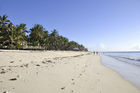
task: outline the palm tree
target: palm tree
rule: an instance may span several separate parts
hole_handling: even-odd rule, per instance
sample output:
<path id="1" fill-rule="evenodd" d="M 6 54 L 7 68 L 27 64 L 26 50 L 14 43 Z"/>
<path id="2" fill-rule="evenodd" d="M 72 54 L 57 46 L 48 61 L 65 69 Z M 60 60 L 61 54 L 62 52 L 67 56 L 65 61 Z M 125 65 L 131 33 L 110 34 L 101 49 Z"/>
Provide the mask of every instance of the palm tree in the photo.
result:
<path id="1" fill-rule="evenodd" d="M 27 29 L 26 26 L 26 24 L 22 24 L 24 23 L 21 24 L 16 26 L 16 27 L 13 32 L 13 35 L 15 47 L 19 49 L 19 48 L 23 48 L 23 45 L 25 44 L 23 44 L 26 38 L 25 34 L 27 33 L 25 32 L 29 32 L 25 29 Z"/>
<path id="2" fill-rule="evenodd" d="M 78 45 L 78 43 L 74 41 L 70 41 L 68 45 L 68 50 L 73 50 L 74 48 L 78 48 L 79 43 Z"/>
<path id="3" fill-rule="evenodd" d="M 49 40 L 49 46 L 50 44 L 49 49 L 53 50 L 57 50 L 58 48 L 57 49 L 58 45 L 57 47 L 58 37 L 59 35 L 57 31 L 56 30 L 55 28 L 50 35 Z"/>
<path id="4" fill-rule="evenodd" d="M 15 27 L 11 21 L 8 25 L 9 37 L 10 45 L 9 46 L 10 48 L 14 48 L 14 41 L 13 32 L 15 28 Z"/>
<path id="5" fill-rule="evenodd" d="M 59 50 L 66 50 L 68 45 L 68 39 L 62 36 L 58 36 L 57 40 L 58 38 L 57 43 L 57 45 Z"/>
<path id="6" fill-rule="evenodd" d="M 40 42 L 42 41 L 43 37 L 43 26 L 38 24 L 35 24 L 33 28 L 29 29 L 31 30 L 30 39 L 31 43 L 32 41 L 33 46 L 40 46 Z"/>
<path id="7" fill-rule="evenodd" d="M 41 44 L 44 48 L 45 46 L 45 49 L 48 49 L 49 47 L 49 36 L 48 31 L 44 31 L 43 38 Z"/>
<path id="8" fill-rule="evenodd" d="M 0 16 L 0 24 L 3 26 L 9 24 L 10 20 L 6 19 L 9 17 L 5 14 L 2 16 Z"/>
<path id="9" fill-rule="evenodd" d="M 8 25 L 10 22 L 10 20 L 6 19 L 9 17 L 6 15 L 2 15 L 4 16 L 0 16 L 0 45 L 3 46 L 8 46 L 9 42 L 10 42 L 9 39 L 10 29 L 9 31 Z"/>

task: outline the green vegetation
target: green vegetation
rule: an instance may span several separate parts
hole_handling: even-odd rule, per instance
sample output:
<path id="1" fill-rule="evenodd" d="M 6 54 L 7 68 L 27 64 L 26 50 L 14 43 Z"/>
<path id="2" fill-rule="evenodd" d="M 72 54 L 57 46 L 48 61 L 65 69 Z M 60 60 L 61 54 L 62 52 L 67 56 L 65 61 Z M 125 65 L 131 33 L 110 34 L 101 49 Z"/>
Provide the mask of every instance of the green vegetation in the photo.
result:
<path id="1" fill-rule="evenodd" d="M 9 17 L 6 15 L 2 15 L 4 16 L 0 16 L 0 48 L 15 49 L 37 49 L 54 50 L 72 50 L 87 51 L 87 49 L 82 45 L 81 45 L 74 41 L 69 41 L 68 38 L 62 36 L 58 34 L 57 30 L 55 29 L 50 33 L 46 30 L 45 30 L 43 26 L 39 24 L 35 24 L 28 32 L 26 25 L 26 24 L 21 23 L 23 24 L 17 25 L 15 26 L 11 21 L 7 19 Z"/>

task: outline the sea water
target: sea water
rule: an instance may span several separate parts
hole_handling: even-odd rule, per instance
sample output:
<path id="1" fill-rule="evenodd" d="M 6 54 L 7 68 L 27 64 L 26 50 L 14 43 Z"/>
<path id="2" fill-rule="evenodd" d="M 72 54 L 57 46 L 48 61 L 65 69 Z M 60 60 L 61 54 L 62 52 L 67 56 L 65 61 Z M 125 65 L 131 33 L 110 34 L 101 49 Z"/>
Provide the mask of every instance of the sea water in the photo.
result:
<path id="1" fill-rule="evenodd" d="M 140 52 L 105 52 L 101 54 L 102 62 L 102 64 L 112 69 L 117 72 L 125 79 L 129 81 L 133 84 L 138 88 L 140 89 Z"/>

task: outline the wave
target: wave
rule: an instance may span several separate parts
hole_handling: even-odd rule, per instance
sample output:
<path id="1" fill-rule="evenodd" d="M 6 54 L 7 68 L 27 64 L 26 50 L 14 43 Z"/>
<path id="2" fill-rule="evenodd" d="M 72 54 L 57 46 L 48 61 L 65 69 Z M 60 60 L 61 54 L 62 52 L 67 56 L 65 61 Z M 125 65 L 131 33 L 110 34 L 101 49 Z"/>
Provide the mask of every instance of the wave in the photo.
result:
<path id="1" fill-rule="evenodd" d="M 120 61 L 124 62 L 138 66 L 140 66 L 140 57 L 126 56 L 120 56 L 110 55 L 106 55 L 108 56 L 116 59 Z"/>

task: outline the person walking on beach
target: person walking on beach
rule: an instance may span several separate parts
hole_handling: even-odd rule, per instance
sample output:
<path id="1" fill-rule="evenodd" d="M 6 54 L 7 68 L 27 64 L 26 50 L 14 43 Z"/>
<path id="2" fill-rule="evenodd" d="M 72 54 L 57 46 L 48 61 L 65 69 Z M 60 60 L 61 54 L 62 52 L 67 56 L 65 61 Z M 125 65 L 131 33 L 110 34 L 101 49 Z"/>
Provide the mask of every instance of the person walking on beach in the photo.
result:
<path id="1" fill-rule="evenodd" d="M 94 56 L 95 55 L 95 51 L 93 51 Z"/>
<path id="2" fill-rule="evenodd" d="M 96 51 L 93 52 L 94 55 L 98 55 L 98 52 Z"/>
<path id="3" fill-rule="evenodd" d="M 98 52 L 96 52 L 96 55 L 98 55 Z"/>

